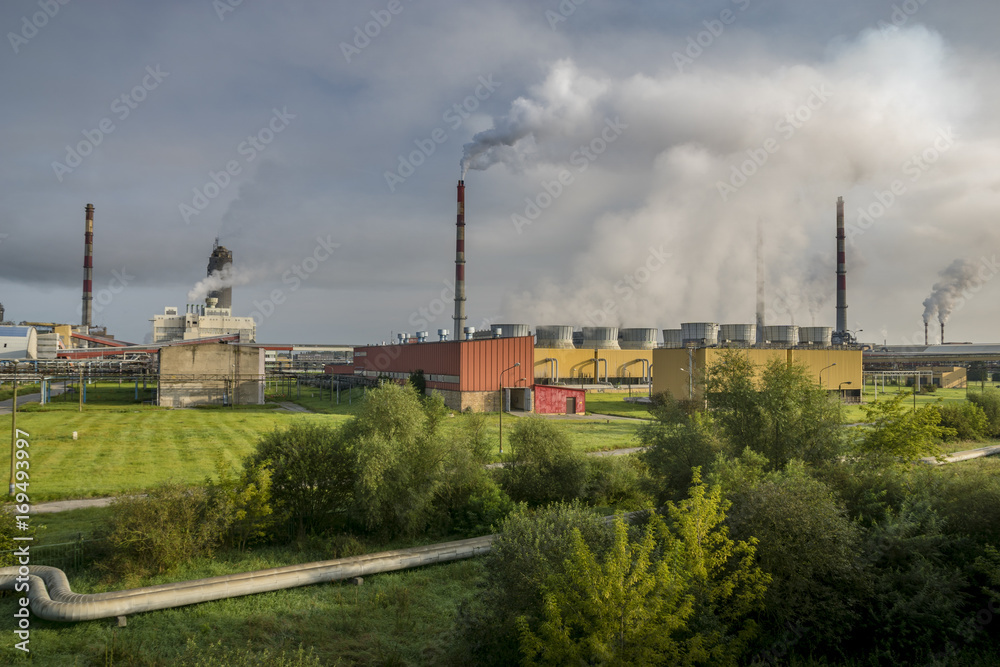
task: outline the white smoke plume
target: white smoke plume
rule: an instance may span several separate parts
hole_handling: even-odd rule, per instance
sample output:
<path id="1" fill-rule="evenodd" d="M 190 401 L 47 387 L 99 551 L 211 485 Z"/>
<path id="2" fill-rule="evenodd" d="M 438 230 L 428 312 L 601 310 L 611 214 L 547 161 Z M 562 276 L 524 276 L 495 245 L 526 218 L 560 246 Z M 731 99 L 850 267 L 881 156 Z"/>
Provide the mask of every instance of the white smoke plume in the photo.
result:
<path id="1" fill-rule="evenodd" d="M 233 265 L 226 265 L 220 270 L 216 270 L 204 279 L 198 282 L 188 293 L 187 298 L 189 303 L 198 303 L 204 300 L 210 292 L 225 288 L 249 284 L 257 277 L 254 272 L 238 269 L 234 269 Z"/>
<path id="2" fill-rule="evenodd" d="M 594 113 L 611 84 L 581 74 L 572 61 L 563 60 L 556 63 L 545 83 L 531 89 L 537 99 L 516 98 L 508 114 L 496 119 L 492 128 L 475 134 L 471 142 L 464 145 L 464 154 L 460 162 L 462 179 L 469 169 L 484 170 L 497 163 L 503 163 L 516 172 L 532 160 L 538 146 L 546 143 L 551 137 L 570 135 L 595 123 Z"/>
<path id="3" fill-rule="evenodd" d="M 548 77 L 466 147 L 463 168 L 485 168 L 499 161 L 524 167 L 526 188 L 515 196 L 496 234 L 513 249 L 530 247 L 538 254 L 550 252 L 555 261 L 525 279 L 504 301 L 505 317 L 524 322 L 671 328 L 689 321 L 754 322 L 755 219 L 762 217 L 777 252 L 769 253 L 768 268 L 771 284 L 799 297 L 795 310 L 820 324 L 833 325 L 836 198 L 845 195 L 847 223 L 852 230 L 852 286 L 861 291 L 873 282 L 857 268 L 873 265 L 869 258 L 897 254 L 895 239 L 904 234 L 931 247 L 941 225 L 921 203 L 940 178 L 958 179 L 983 168 L 984 159 L 960 164 L 965 145 L 957 143 L 914 179 L 904 166 L 911 156 L 923 154 L 945 130 L 978 113 L 974 80 L 962 72 L 940 36 L 919 25 L 884 35 L 873 29 L 831 48 L 823 60 L 792 66 L 758 63 L 715 69 L 706 62 L 692 75 L 666 69 L 617 78 L 581 71 L 570 61 L 555 63 Z M 905 180 L 906 190 L 873 226 L 858 227 L 859 214 L 896 180 Z M 571 157 L 582 146 L 594 146 L 609 121 L 619 121 L 624 131 L 596 157 L 575 163 Z M 545 186 L 567 171 L 573 179 L 557 196 Z M 969 215 L 962 225 L 983 225 L 982 215 Z M 573 239 L 574 254 L 564 260 L 567 239 Z M 822 264 L 804 260 L 815 256 L 827 258 Z"/>
<path id="4" fill-rule="evenodd" d="M 946 323 L 957 305 L 964 302 L 966 292 L 975 291 L 981 286 L 981 281 L 977 275 L 980 266 L 965 259 L 956 259 L 945 269 L 940 272 L 942 280 L 934 285 L 930 296 L 923 301 L 924 308 L 923 319 L 926 324 L 935 314 L 941 324 Z"/>

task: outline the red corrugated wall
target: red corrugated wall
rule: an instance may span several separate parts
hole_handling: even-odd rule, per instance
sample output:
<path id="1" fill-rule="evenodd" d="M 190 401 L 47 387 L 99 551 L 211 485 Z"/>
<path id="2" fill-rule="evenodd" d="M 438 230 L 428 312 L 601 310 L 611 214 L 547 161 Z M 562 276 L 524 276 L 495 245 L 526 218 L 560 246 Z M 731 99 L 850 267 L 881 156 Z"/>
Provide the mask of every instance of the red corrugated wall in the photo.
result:
<path id="1" fill-rule="evenodd" d="M 566 397 L 576 397 L 576 414 L 583 414 L 586 410 L 584 390 L 544 385 L 535 385 L 534 411 L 539 414 L 566 414 Z"/>
<path id="2" fill-rule="evenodd" d="M 432 381 L 428 378 L 427 386 L 431 388 L 466 391 L 498 391 L 501 372 L 519 362 L 521 366 L 503 374 L 504 386 L 515 387 L 531 386 L 533 382 L 534 348 L 533 336 L 527 337 L 416 343 L 397 345 L 360 347 L 354 350 L 354 367 L 376 373 L 410 373 L 421 368 L 426 376 L 435 375 L 458 376 L 460 380 L 458 384 Z"/>

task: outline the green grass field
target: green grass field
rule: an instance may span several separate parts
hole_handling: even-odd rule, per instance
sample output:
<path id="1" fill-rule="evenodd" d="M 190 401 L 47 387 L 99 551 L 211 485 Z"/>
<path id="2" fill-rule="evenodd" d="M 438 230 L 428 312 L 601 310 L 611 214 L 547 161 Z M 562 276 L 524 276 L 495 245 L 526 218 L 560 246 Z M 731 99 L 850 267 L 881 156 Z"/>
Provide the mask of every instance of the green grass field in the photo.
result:
<path id="1" fill-rule="evenodd" d="M 967 393 L 965 389 L 940 389 L 931 393 L 916 395 L 916 408 L 924 405 L 938 403 L 956 403 L 965 402 Z M 904 404 L 911 406 L 915 403 L 911 390 L 905 387 L 887 387 L 884 395 L 880 386 L 878 396 L 880 400 L 883 396 L 894 397 L 901 393 L 905 398 Z M 845 418 L 848 423 L 856 423 L 864 421 L 865 417 L 862 405 L 845 405 Z M 875 400 L 874 390 L 870 385 L 865 387 L 865 403 L 869 404 Z"/>
<path id="2" fill-rule="evenodd" d="M 613 394 L 593 392 L 587 392 L 586 397 L 586 408 L 588 414 L 600 414 L 645 419 L 653 419 L 652 415 L 649 413 L 647 405 L 639 403 L 626 402 L 627 394 Z M 638 389 L 633 392 L 634 397 L 645 396 L 649 394 Z"/>
<path id="3" fill-rule="evenodd" d="M 13 640 L 0 643 L 0 663 L 11 665 L 189 665 L 221 651 L 212 646 L 220 642 L 227 655 L 207 665 L 242 664 L 232 653 L 250 645 L 255 654 L 266 650 L 292 657 L 300 645 L 312 650 L 323 665 L 397 664 L 445 664 L 458 601 L 473 593 L 483 567 L 477 559 L 441 565 L 366 577 L 362 587 L 336 582 L 129 616 L 127 628 L 117 628 L 114 619 L 68 624 L 31 619 L 31 658 L 13 648 Z M 257 570 L 330 558 L 321 548 L 303 551 L 288 547 L 257 550 L 246 554 L 228 553 L 213 559 L 201 559 L 167 576 L 152 577 L 135 583 L 142 586 Z M 75 593 L 92 593 L 118 589 L 90 573 L 69 577 Z M 14 597 L 6 593 L 0 601 L 0 632 L 11 637 L 16 625 Z M 399 545 L 373 545 L 373 552 Z"/>

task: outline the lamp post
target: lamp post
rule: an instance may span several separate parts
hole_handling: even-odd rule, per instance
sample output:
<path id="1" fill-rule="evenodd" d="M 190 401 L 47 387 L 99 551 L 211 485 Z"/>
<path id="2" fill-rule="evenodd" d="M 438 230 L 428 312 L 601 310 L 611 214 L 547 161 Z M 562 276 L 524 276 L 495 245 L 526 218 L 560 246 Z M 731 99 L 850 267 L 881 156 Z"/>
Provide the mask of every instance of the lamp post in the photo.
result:
<path id="1" fill-rule="evenodd" d="M 834 363 L 826 367 L 825 367 L 819 371 L 819 385 L 821 389 L 823 388 L 822 379 L 822 372 L 837 365 L 838 364 Z"/>
<path id="2" fill-rule="evenodd" d="M 689 400 L 693 400 L 693 377 L 690 369 L 679 368 L 681 371 L 688 373 L 689 377 Z"/>
<path id="3" fill-rule="evenodd" d="M 850 381 L 844 381 L 846 382 L 841 382 L 838 388 L 838 390 L 841 394 L 841 399 L 842 401 L 844 397 L 842 389 L 844 385 L 850 385 L 853 383 Z"/>
<path id="4" fill-rule="evenodd" d="M 502 416 L 504 411 L 503 398 L 503 374 L 520 366 L 520 362 L 516 362 L 513 366 L 501 371 L 499 381 L 499 398 L 500 402 L 499 429 L 499 451 L 501 455 L 503 454 L 502 443 Z"/>

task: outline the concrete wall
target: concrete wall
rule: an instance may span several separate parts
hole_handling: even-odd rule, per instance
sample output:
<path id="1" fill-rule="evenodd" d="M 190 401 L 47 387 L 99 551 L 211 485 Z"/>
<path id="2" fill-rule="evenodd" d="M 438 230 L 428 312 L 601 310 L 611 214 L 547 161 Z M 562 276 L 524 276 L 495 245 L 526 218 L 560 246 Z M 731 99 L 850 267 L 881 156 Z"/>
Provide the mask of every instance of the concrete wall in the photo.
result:
<path id="1" fill-rule="evenodd" d="M 210 343 L 201 344 L 170 346 L 160 349 L 160 380 L 159 405 L 167 407 L 183 407 L 208 404 L 264 404 L 264 349 L 259 347 Z"/>

